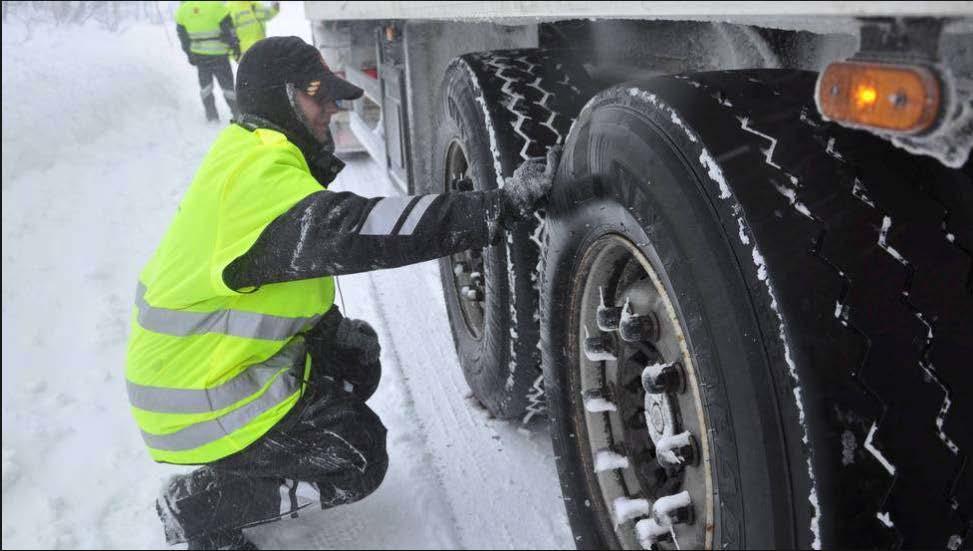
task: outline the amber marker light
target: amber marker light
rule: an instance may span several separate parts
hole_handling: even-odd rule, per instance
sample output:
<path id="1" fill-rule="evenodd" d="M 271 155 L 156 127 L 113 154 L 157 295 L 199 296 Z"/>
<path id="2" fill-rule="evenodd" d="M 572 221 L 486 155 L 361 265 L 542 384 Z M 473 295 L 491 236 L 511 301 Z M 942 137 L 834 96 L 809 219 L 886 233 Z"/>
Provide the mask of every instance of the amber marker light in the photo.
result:
<path id="1" fill-rule="evenodd" d="M 855 62 L 837 62 L 829 65 L 819 77 L 817 89 L 817 98 L 819 109 L 825 117 L 840 122 L 905 134 L 919 134 L 933 127 L 939 116 L 942 96 L 939 81 L 928 68 L 917 66 L 875 64 Z"/>
<path id="2" fill-rule="evenodd" d="M 855 102 L 856 108 L 861 109 L 873 107 L 878 96 L 877 90 L 874 86 L 863 84 L 855 88 Z"/>

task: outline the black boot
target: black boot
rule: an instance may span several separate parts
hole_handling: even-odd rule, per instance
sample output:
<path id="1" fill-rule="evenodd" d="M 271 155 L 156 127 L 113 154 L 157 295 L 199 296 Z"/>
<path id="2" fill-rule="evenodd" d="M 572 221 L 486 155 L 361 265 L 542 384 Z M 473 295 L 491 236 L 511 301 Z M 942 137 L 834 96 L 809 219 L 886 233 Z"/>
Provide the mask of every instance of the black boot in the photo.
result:
<path id="1" fill-rule="evenodd" d="M 245 536 L 240 529 L 214 532 L 197 539 L 192 539 L 187 542 L 189 550 L 256 550 L 259 548 Z"/>

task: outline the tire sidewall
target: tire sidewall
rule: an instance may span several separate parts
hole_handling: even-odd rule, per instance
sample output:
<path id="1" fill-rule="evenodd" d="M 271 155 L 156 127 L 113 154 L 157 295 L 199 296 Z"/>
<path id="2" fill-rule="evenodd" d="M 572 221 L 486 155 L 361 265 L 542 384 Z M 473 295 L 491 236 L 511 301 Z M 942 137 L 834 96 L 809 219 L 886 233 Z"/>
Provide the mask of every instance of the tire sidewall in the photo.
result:
<path id="1" fill-rule="evenodd" d="M 509 301 L 509 289 L 507 273 L 507 251 L 502 245 L 483 248 L 485 299 L 483 334 L 478 340 L 469 330 L 456 292 L 451 258 L 447 257 L 439 259 L 439 272 L 455 345 L 464 374 L 475 395 L 490 411 L 502 418 L 514 407 L 509 398 L 495 389 L 503 387 L 503 381 L 498 381 L 499 372 L 492 366 L 505 365 L 510 361 L 510 348 L 507 340 L 512 320 L 506 315 L 505 306 Z M 446 191 L 446 158 L 449 146 L 456 141 L 460 143 L 466 155 L 475 190 L 482 191 L 497 188 L 487 131 L 481 108 L 475 101 L 475 92 L 471 84 L 459 70 L 448 71 L 444 86 L 444 103 L 434 142 L 433 173 L 437 179 L 433 192 L 442 193 Z"/>
<path id="2" fill-rule="evenodd" d="M 577 380 L 578 359 L 577 303 L 570 293 L 586 247 L 609 232 L 627 237 L 652 262 L 676 308 L 699 379 L 709 437 L 711 472 L 718 499 L 714 511 L 714 547 L 795 547 L 790 490 L 775 392 L 767 359 L 756 335 L 760 333 L 747 297 L 746 287 L 698 180 L 679 152 L 679 135 L 665 130 L 665 120 L 653 120 L 634 106 L 599 106 L 597 99 L 587 107 L 571 133 L 549 210 L 542 303 L 544 367 L 554 444 L 569 516 L 580 547 L 605 547 L 613 545 L 598 533 L 608 514 L 600 495 L 595 496 L 585 472 L 591 465 Z M 634 133 L 592 143 L 593 128 L 614 124 L 605 112 L 628 109 L 628 117 L 640 121 Z M 609 155 L 619 164 L 613 169 Z"/>

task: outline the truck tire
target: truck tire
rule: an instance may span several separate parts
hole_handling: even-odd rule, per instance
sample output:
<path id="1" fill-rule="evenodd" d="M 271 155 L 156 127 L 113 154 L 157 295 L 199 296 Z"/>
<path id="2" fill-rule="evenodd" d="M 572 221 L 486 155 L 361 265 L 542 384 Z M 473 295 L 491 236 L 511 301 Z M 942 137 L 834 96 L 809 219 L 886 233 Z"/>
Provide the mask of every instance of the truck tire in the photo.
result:
<path id="1" fill-rule="evenodd" d="M 546 155 L 547 147 L 564 141 L 572 121 L 591 94 L 584 68 L 547 50 L 525 49 L 468 54 L 454 60 L 445 72 L 442 92 L 444 103 L 434 142 L 433 174 L 442 179 L 436 192 L 496 189 L 527 158 Z M 525 422 L 545 408 L 538 342 L 539 321 L 538 312 L 537 269 L 539 254 L 536 235 L 544 217 L 542 211 L 537 218 L 508 233 L 503 243 L 480 251 L 472 251 L 440 259 L 441 279 L 454 340 L 464 374 L 476 398 L 498 419 L 523 418 Z"/>
<path id="2" fill-rule="evenodd" d="M 931 159 L 911 156 L 877 137 L 821 121 L 813 101 L 815 73 L 778 70 L 746 70 L 670 76 L 614 87 L 595 96 L 581 113 L 568 138 L 545 225 L 541 307 L 543 364 L 552 434 L 565 505 L 579 548 L 674 548 L 673 536 L 682 548 L 957 547 L 969 545 L 973 473 L 968 460 L 973 434 L 963 423 L 973 416 L 973 186 L 969 172 L 948 169 Z"/>

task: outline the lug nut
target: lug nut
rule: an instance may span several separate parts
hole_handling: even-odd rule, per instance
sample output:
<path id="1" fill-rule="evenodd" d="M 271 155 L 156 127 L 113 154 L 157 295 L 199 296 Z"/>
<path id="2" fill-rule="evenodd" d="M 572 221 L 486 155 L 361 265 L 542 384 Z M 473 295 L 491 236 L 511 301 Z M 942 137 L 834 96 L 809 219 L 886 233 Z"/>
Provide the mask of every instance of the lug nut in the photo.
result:
<path id="1" fill-rule="evenodd" d="M 655 342 L 659 340 L 659 325 L 653 314 L 643 315 L 635 314 L 632 309 L 630 300 L 626 299 L 626 302 L 621 312 L 618 329 L 622 338 L 628 342 L 648 341 Z"/>
<path id="2" fill-rule="evenodd" d="M 670 527 L 661 525 L 654 519 L 651 518 L 639 520 L 635 526 L 638 542 L 645 549 L 650 549 L 657 543 L 662 542 L 671 541 L 671 536 Z"/>
<path id="3" fill-rule="evenodd" d="M 630 498 L 626 496 L 622 496 L 615 499 L 613 503 L 615 522 L 616 526 L 639 517 L 643 517 L 648 515 L 650 506 L 648 500 L 641 498 Z"/>
<path id="4" fill-rule="evenodd" d="M 460 291 L 464 299 L 471 301 L 483 301 L 483 295 L 482 291 L 478 288 L 469 286 L 463 286 Z"/>
<path id="5" fill-rule="evenodd" d="M 614 402 L 610 393 L 603 389 L 599 388 L 597 389 L 592 389 L 582 392 L 582 400 L 585 410 L 591 413 L 600 413 L 612 411 L 617 411 L 617 407 Z"/>
<path id="6" fill-rule="evenodd" d="M 660 526 L 670 526 L 681 523 L 690 524 L 694 521 L 694 513 L 692 505 L 692 500 L 687 490 L 683 492 L 657 499 L 653 504 L 652 509 L 653 517 Z"/>
<path id="7" fill-rule="evenodd" d="M 453 267 L 454 275 L 459 276 L 467 272 L 468 268 L 465 262 L 456 262 Z"/>
<path id="8" fill-rule="evenodd" d="M 470 273 L 470 275 L 471 281 L 475 284 L 479 285 L 482 281 L 482 273 L 478 271 L 474 271 Z"/>
<path id="9" fill-rule="evenodd" d="M 684 467 L 697 464 L 698 457 L 696 441 L 690 432 L 686 431 L 679 434 L 660 438 L 656 443 L 656 458 L 659 463 L 668 470 L 680 470 Z"/>
<path id="10" fill-rule="evenodd" d="M 644 368 L 641 379 L 643 387 L 646 393 L 656 394 L 674 392 L 681 392 L 683 388 L 683 382 L 682 367 L 679 362 L 669 362 L 671 363 L 649 365 Z"/>
<path id="11" fill-rule="evenodd" d="M 600 334 L 591 337 L 586 327 L 585 332 L 586 337 L 583 346 L 585 355 L 587 359 L 594 362 L 601 361 L 608 361 L 617 359 L 613 349 L 613 339 L 608 335 Z"/>
<path id="12" fill-rule="evenodd" d="M 622 314 L 622 308 L 618 307 L 611 307 L 607 306 L 603 287 L 599 287 L 600 299 L 600 303 L 596 312 L 596 317 L 598 328 L 602 331 L 613 331 L 618 330 L 620 321 Z"/>
<path id="13" fill-rule="evenodd" d="M 594 455 L 594 471 L 597 473 L 620 469 L 628 469 L 631 465 L 629 458 L 610 448 L 604 448 L 596 451 Z"/>

